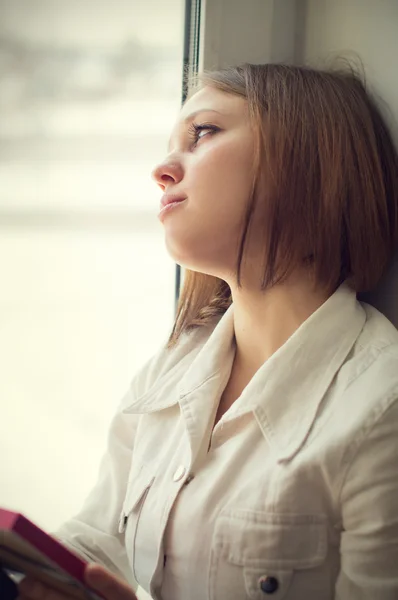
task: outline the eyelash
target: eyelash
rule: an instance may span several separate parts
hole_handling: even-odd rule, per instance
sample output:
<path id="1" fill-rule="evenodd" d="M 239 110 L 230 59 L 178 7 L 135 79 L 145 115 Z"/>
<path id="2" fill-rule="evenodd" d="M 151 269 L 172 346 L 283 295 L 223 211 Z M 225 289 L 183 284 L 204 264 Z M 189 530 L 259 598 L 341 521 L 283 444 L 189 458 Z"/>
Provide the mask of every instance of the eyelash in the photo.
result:
<path id="1" fill-rule="evenodd" d="M 193 142 L 196 146 L 197 142 L 202 138 L 199 138 L 199 133 L 202 131 L 212 131 L 211 135 L 219 131 L 219 128 L 209 123 L 205 123 L 199 124 L 194 122 L 193 121 L 189 127 L 188 132 L 191 138 L 193 138 Z"/>

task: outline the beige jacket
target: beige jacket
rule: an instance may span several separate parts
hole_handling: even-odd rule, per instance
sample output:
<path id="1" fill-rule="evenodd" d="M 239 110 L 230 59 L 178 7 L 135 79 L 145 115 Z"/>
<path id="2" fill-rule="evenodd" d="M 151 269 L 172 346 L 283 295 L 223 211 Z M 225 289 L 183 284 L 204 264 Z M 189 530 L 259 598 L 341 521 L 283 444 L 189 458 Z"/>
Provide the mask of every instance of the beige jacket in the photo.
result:
<path id="1" fill-rule="evenodd" d="M 175 350 L 161 350 L 135 377 L 110 426 L 108 451 L 101 464 L 98 481 L 81 512 L 57 531 L 57 535 L 87 559 L 97 561 L 132 582 L 132 577 L 157 600 L 259 600 L 269 597 L 275 600 L 398 600 L 398 332 L 377 310 L 360 302 L 344 283 L 257 372 L 236 402 L 211 432 L 219 398 L 230 373 L 234 356 L 233 305 L 214 325 L 185 336 Z"/>

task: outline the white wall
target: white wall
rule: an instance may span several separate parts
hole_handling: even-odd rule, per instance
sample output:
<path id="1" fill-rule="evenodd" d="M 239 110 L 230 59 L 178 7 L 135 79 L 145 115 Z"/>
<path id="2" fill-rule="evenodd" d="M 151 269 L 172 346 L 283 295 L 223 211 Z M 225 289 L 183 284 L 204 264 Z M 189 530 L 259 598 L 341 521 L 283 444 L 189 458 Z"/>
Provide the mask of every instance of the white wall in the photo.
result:
<path id="1" fill-rule="evenodd" d="M 337 55 L 352 57 L 354 53 L 358 54 L 365 68 L 368 81 L 389 105 L 398 120 L 398 0 L 310 0 L 302 1 L 298 0 L 297 7 L 305 13 L 302 22 L 302 59 L 320 65 Z M 395 123 L 395 135 L 398 135 Z"/>
<path id="2" fill-rule="evenodd" d="M 264 62 L 293 61 L 295 53 L 295 40 L 294 36 L 295 22 L 296 0 L 202 0 L 201 29 L 200 68 L 214 69 L 246 62 L 258 64 Z"/>

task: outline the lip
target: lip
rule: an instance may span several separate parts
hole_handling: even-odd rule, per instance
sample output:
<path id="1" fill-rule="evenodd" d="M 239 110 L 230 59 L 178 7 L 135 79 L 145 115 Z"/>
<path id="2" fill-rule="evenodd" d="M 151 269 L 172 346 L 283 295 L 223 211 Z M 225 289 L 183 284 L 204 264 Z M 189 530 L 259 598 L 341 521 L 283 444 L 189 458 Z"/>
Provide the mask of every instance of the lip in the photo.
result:
<path id="1" fill-rule="evenodd" d="M 168 205 L 168 204 L 180 202 L 186 199 L 186 197 L 173 194 L 164 194 L 161 199 L 160 206 L 161 209 Z"/>
<path id="2" fill-rule="evenodd" d="M 166 199 L 162 205 L 161 203 L 160 211 L 158 215 L 159 220 L 163 222 L 163 220 L 166 214 L 171 211 L 177 208 L 178 206 L 183 204 L 187 199 L 188 198 L 170 199 L 168 198 L 166 202 Z"/>

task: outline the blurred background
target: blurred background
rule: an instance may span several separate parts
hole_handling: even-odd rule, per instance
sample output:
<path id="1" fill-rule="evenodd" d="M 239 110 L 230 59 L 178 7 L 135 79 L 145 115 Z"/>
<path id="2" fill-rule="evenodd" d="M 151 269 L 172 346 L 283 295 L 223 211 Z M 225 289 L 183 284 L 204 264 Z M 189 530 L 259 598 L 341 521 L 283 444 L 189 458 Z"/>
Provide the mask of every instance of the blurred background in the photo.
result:
<path id="1" fill-rule="evenodd" d="M 96 479 L 99 460 L 105 448 L 108 422 L 137 369 L 156 352 L 171 330 L 174 311 L 175 265 L 165 250 L 162 226 L 157 218 L 160 191 L 149 176 L 154 165 L 165 155 L 169 135 L 181 103 L 183 47 L 184 0 L 84 0 L 0 0 L 0 454 L 0 506 L 21 511 L 50 532 L 77 510 Z"/>

